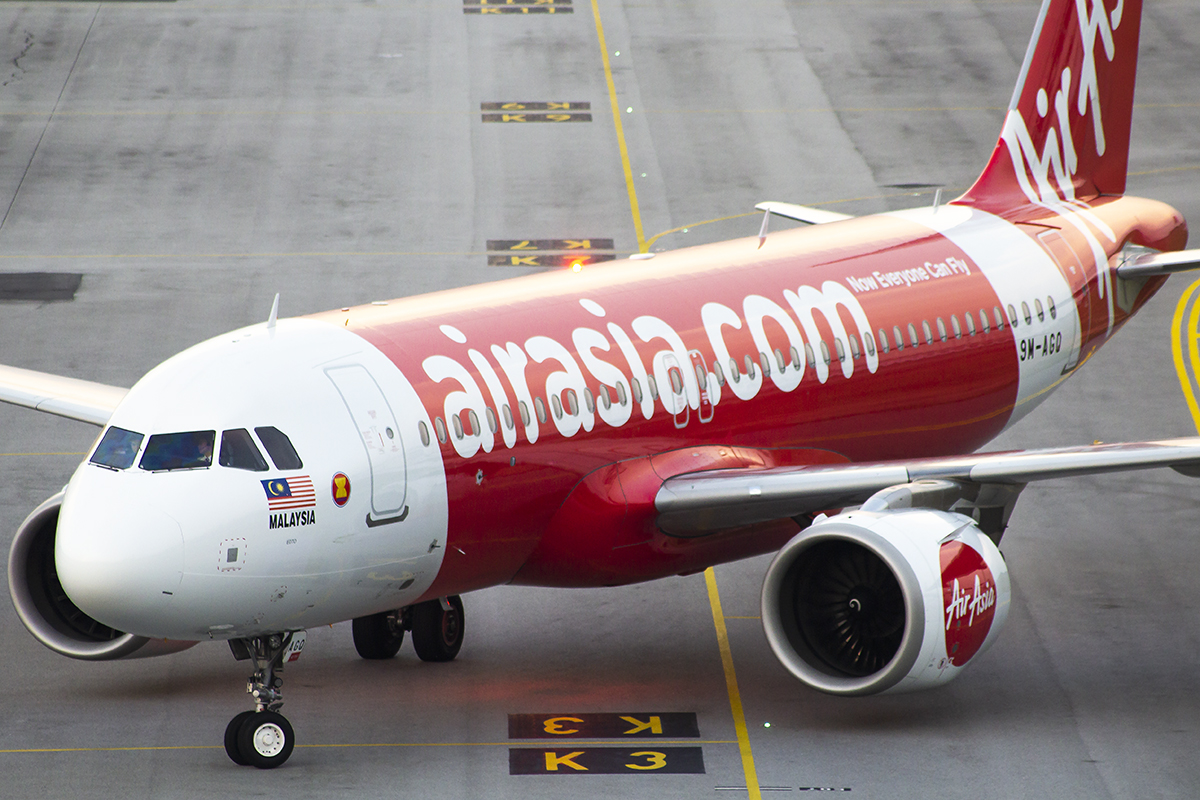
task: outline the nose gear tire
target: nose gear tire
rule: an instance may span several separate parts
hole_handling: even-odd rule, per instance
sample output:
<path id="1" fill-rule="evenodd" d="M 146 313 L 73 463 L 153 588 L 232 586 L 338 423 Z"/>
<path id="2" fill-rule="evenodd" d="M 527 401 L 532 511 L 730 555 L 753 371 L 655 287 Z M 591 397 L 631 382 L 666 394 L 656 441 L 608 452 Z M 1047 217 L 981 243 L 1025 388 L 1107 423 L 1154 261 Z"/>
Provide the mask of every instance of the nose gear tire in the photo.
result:
<path id="1" fill-rule="evenodd" d="M 270 711 L 253 712 L 243 720 L 238 735 L 238 749 L 248 765 L 263 769 L 271 769 L 282 765 L 290 756 L 294 748 L 294 732 L 289 722 L 280 714 Z"/>

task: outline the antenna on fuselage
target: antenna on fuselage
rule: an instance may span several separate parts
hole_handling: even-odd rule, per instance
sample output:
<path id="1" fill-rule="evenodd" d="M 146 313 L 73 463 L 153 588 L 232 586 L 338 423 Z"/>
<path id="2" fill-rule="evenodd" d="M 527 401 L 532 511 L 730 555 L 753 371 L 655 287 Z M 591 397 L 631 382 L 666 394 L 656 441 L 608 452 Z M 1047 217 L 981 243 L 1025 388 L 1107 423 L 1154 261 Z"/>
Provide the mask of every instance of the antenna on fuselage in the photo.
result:
<path id="1" fill-rule="evenodd" d="M 940 206 L 942 190 L 941 188 L 936 188 L 935 195 L 933 203 L 933 210 L 936 214 Z"/>
<path id="2" fill-rule="evenodd" d="M 759 240 L 758 248 L 761 249 L 767 236 L 768 230 L 768 224 L 771 213 L 769 209 L 764 211 L 764 215 L 758 236 Z"/>
<path id="3" fill-rule="evenodd" d="M 276 292 L 266 325 L 268 330 L 273 329 L 276 325 L 278 314 L 280 294 Z"/>

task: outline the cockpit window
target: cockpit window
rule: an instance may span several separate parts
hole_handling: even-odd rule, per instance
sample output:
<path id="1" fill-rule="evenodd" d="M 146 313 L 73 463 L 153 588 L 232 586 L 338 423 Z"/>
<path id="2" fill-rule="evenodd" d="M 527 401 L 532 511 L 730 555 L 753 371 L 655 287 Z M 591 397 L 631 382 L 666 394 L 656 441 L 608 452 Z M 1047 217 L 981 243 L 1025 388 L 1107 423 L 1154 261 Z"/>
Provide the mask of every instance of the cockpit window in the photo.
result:
<path id="1" fill-rule="evenodd" d="M 164 471 L 186 469 L 205 468 L 211 466 L 215 436 L 214 430 L 151 435 L 139 465 L 141 469 L 151 471 Z"/>
<path id="2" fill-rule="evenodd" d="M 255 427 L 255 432 L 267 451 L 276 468 L 282 470 L 290 470 L 303 468 L 303 464 L 292 444 L 286 435 L 273 426 Z"/>
<path id="3" fill-rule="evenodd" d="M 227 430 L 222 433 L 219 460 L 220 466 L 259 472 L 268 470 L 268 466 L 246 429 Z"/>
<path id="4" fill-rule="evenodd" d="M 105 433 L 89 462 L 118 470 L 128 469 L 133 464 L 144 437 L 143 434 L 111 426 Z"/>

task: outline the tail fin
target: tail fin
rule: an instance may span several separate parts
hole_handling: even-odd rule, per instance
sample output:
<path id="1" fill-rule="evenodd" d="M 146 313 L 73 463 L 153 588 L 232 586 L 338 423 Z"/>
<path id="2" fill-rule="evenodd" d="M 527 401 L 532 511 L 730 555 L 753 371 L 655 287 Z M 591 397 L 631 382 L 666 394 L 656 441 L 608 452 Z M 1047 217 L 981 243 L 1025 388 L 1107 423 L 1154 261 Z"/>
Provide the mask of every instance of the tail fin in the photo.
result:
<path id="1" fill-rule="evenodd" d="M 1142 0 L 1044 0 L 999 140 L 986 169 L 967 193 L 956 201 L 1000 213 L 1031 204 L 1054 205 L 1089 199 L 1102 194 L 1121 195 L 1125 188 Z"/>

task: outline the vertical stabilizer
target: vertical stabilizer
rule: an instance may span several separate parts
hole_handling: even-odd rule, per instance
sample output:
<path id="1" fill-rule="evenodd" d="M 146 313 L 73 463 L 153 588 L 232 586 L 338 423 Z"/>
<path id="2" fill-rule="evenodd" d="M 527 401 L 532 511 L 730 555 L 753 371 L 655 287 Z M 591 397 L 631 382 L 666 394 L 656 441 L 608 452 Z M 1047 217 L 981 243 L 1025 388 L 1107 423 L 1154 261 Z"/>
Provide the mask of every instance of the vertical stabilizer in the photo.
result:
<path id="1" fill-rule="evenodd" d="M 1084 201 L 1099 195 L 1121 195 L 1125 188 L 1142 0 L 1044 0 L 999 140 L 984 173 L 957 203 L 970 204 L 999 214 L 1030 204 L 1054 206 Z"/>

